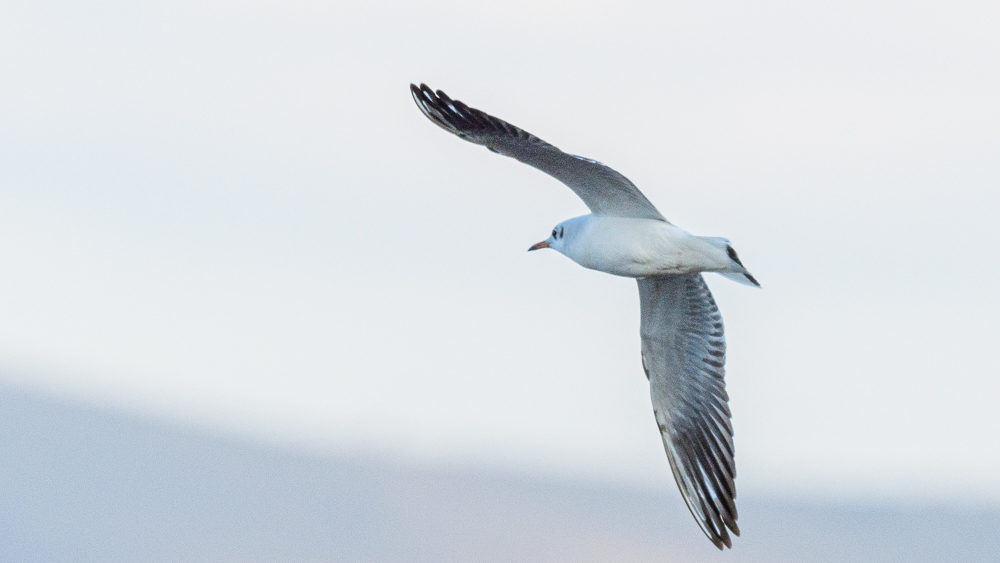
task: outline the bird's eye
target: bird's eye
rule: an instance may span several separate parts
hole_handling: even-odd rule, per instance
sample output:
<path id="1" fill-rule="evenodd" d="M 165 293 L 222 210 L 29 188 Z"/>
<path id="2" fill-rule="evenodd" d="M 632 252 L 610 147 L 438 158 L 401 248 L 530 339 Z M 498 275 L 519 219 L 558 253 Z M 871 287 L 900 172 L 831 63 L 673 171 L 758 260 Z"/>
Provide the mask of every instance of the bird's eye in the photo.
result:
<path id="1" fill-rule="evenodd" d="M 551 235 L 553 238 L 557 238 L 557 232 L 554 228 L 551 234 Z"/>

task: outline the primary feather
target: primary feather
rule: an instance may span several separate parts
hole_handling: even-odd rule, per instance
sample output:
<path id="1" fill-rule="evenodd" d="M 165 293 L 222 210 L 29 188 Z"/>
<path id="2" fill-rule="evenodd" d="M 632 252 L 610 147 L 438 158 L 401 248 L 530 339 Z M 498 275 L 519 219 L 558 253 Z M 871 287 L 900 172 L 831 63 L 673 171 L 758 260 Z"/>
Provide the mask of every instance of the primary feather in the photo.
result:
<path id="1" fill-rule="evenodd" d="M 513 125 L 449 97 L 439 89 L 436 93 L 423 83 L 418 87 L 411 84 L 411 93 L 420 110 L 434 123 L 465 140 L 485 146 L 492 151 L 515 159 L 538 169 L 556 178 L 575 192 L 595 214 L 652 219 L 665 221 L 663 216 L 632 182 L 616 171 L 598 162 L 569 154 Z"/>
<path id="2" fill-rule="evenodd" d="M 649 381 L 654 413 L 673 474 L 687 505 L 704 532 L 719 547 L 732 547 L 728 530 L 738 536 L 735 481 L 736 476 L 731 418 L 724 379 L 725 342 L 722 318 L 711 294 L 700 273 L 639 278 L 641 317 L 642 361 Z"/>

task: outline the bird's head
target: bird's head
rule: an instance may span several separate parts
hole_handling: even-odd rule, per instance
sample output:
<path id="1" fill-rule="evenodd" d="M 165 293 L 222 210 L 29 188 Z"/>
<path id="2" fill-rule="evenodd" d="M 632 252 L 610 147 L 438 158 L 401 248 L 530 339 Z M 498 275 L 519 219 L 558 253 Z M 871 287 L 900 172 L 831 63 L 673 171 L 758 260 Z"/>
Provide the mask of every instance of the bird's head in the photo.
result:
<path id="1" fill-rule="evenodd" d="M 528 250 L 531 251 L 547 248 L 551 248 L 560 252 L 564 252 L 567 237 L 571 236 L 575 226 L 573 219 L 559 224 L 553 229 L 550 236 L 545 240 L 531 246 Z"/>

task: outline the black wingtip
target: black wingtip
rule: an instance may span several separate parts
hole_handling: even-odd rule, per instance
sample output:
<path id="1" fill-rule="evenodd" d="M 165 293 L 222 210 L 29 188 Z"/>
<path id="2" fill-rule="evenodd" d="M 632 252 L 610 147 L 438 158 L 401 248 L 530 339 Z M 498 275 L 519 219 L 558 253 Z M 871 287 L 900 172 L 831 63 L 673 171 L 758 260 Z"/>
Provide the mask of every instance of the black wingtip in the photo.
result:
<path id="1" fill-rule="evenodd" d="M 720 532 L 722 533 L 713 538 L 711 538 L 713 542 L 720 551 L 722 551 L 726 548 L 732 549 L 732 539 L 730 535 L 730 531 L 735 536 L 740 536 L 739 531 L 734 522 L 732 523 L 727 522 Z"/>
<path id="2" fill-rule="evenodd" d="M 417 106 L 425 116 L 437 125 L 448 131 L 461 137 L 465 136 L 463 130 L 473 125 L 475 121 L 475 112 L 457 100 L 453 100 L 441 90 L 435 91 L 422 82 L 419 87 L 411 83 L 410 87 L 413 98 Z"/>
<path id="3" fill-rule="evenodd" d="M 738 256 L 735 250 L 731 245 L 727 245 L 727 251 L 729 258 L 742 267 L 743 265 Z"/>
<path id="4" fill-rule="evenodd" d="M 735 250 L 730 244 L 726 246 L 727 253 L 730 259 L 742 268 L 745 269 L 745 267 L 742 263 L 737 254 Z M 742 273 L 750 283 L 756 287 L 760 288 L 761 286 L 759 282 L 750 274 L 747 272 Z"/>
<path id="5" fill-rule="evenodd" d="M 422 83 L 418 86 L 411 83 L 410 86 L 411 94 L 415 101 L 422 111 L 425 111 L 428 106 L 432 107 L 438 104 L 439 102 L 433 91 L 426 84 Z"/>
<path id="6" fill-rule="evenodd" d="M 706 534 L 715 546 L 721 551 L 723 551 L 727 548 L 732 549 L 732 543 L 731 539 L 724 529 L 721 534 L 714 534 L 714 533 L 710 535 Z"/>
<path id="7" fill-rule="evenodd" d="M 418 86 L 411 82 L 410 87 L 411 93 L 416 100 L 421 96 L 422 92 L 429 89 L 426 84 L 422 83 Z"/>
<path id="8" fill-rule="evenodd" d="M 440 127 L 461 138 L 484 146 L 494 152 L 511 156 L 500 149 L 500 145 L 506 142 L 528 143 L 536 148 L 558 149 L 525 131 L 507 122 L 467 105 L 459 100 L 450 98 L 443 90 L 433 90 L 422 82 L 419 86 L 411 83 L 410 88 L 413 99 L 420 110 L 427 118 Z"/>

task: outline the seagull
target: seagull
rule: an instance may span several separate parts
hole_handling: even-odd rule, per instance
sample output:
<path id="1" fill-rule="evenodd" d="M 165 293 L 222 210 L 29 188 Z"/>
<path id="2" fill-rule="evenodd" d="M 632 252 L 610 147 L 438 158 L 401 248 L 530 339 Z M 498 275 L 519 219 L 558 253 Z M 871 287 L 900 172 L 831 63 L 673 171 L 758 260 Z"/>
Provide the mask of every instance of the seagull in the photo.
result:
<path id="1" fill-rule="evenodd" d="M 733 432 L 724 378 L 725 344 L 722 317 L 701 272 L 716 272 L 735 281 L 757 287 L 761 286 L 743 265 L 728 239 L 695 236 L 670 223 L 629 179 L 595 160 L 568 154 L 524 130 L 426 86 L 411 85 L 412 96 L 422 113 L 438 126 L 463 139 L 541 170 L 569 187 L 588 207 L 592 213 L 558 223 L 547 239 L 528 248 L 529 252 L 547 248 L 557 251 L 583 267 L 637 280 L 640 298 L 641 363 L 649 383 L 654 414 L 673 476 L 690 512 L 708 538 L 720 549 L 732 546 L 730 532 L 738 537 Z"/>

